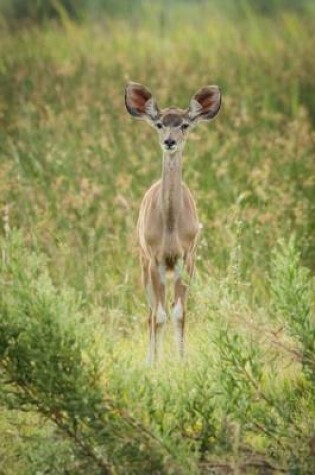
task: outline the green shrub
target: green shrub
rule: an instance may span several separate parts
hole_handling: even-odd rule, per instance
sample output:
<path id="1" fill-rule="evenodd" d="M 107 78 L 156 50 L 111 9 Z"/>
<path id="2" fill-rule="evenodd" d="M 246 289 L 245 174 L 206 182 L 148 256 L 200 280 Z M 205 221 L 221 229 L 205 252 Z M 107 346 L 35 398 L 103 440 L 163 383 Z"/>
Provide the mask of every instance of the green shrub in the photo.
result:
<path id="1" fill-rule="evenodd" d="M 300 265 L 300 254 L 296 248 L 296 240 L 292 237 L 287 245 L 284 240 L 280 241 L 278 247 L 273 251 L 272 269 L 271 290 L 272 300 L 274 311 L 278 318 L 284 322 L 289 333 L 299 341 L 303 368 L 308 375 L 315 383 L 315 321 L 311 311 L 312 286 L 313 282 L 311 278 L 309 269 Z"/>
<path id="2" fill-rule="evenodd" d="M 119 401 L 114 401 L 106 395 L 106 389 L 101 384 L 100 361 L 94 350 L 93 340 L 96 336 L 95 322 L 88 322 L 81 309 L 82 304 L 73 293 L 64 289 L 60 291 L 55 288 L 47 272 L 45 261 L 42 257 L 28 252 L 22 243 L 18 234 L 13 233 L 11 240 L 2 243 L 5 259 L 1 262 L 0 276 L 0 353 L 1 399 L 7 408 L 22 411 L 34 411 L 55 424 L 62 435 L 69 440 L 79 462 L 90 464 L 89 473 L 125 473 L 128 466 L 128 473 L 151 472 L 155 471 L 172 473 L 172 460 L 166 461 L 170 454 L 157 437 L 120 407 Z"/>

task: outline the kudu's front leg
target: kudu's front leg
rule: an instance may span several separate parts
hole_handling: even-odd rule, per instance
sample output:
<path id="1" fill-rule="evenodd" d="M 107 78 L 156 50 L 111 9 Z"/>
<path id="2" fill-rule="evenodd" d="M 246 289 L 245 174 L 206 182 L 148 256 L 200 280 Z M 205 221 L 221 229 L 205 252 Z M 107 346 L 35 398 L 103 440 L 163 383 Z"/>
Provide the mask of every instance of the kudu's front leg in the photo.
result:
<path id="1" fill-rule="evenodd" d="M 151 262 L 148 266 L 146 274 L 146 281 L 145 283 L 148 300 L 150 308 L 149 317 L 149 346 L 147 360 L 149 365 L 154 364 L 156 357 L 161 360 L 162 353 L 162 349 L 164 326 L 166 320 L 165 301 L 165 268 L 161 265 L 159 266 Z"/>

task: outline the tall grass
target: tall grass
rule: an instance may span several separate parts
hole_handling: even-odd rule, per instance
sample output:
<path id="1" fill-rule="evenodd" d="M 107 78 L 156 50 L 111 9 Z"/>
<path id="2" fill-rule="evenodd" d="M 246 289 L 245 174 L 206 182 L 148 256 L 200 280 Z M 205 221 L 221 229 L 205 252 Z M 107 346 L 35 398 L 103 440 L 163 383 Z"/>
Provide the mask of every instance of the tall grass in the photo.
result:
<path id="1" fill-rule="evenodd" d="M 312 273 L 314 269 L 314 60 L 314 17 L 311 6 L 306 13 L 279 9 L 276 16 L 260 16 L 244 2 L 238 11 L 206 2 L 174 2 L 165 10 L 165 3 L 144 2 L 137 14 L 74 23 L 67 14 L 61 15 L 61 22 L 12 30 L 2 21 L 0 44 L 0 188 L 2 251 L 0 286 L 0 405 L 0 471 L 6 474 L 53 473 L 284 473 L 314 473 L 314 330 Z M 198 249 L 198 270 L 191 289 L 187 320 L 187 358 L 183 366 L 172 358 L 171 331 L 167 331 L 165 361 L 151 372 L 143 364 L 146 345 L 146 305 L 141 287 L 134 229 L 141 195 L 161 171 L 161 155 L 153 130 L 132 122 L 125 112 L 123 93 L 126 80 L 142 81 L 155 91 L 159 104 L 185 107 L 194 91 L 204 84 L 219 83 L 223 92 L 223 109 L 216 121 L 191 133 L 184 159 L 184 178 L 196 196 L 203 232 Z"/>

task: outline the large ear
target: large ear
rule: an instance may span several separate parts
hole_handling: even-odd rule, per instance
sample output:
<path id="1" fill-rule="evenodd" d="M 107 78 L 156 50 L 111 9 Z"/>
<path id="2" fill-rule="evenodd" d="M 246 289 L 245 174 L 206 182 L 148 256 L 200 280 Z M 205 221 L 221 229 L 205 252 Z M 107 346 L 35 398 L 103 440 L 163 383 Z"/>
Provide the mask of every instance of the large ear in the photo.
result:
<path id="1" fill-rule="evenodd" d="M 150 91 L 144 86 L 138 83 L 133 82 L 129 82 L 125 89 L 125 101 L 126 107 L 129 113 L 133 116 L 140 119 L 149 119 L 153 120 L 158 117 L 159 111 L 155 100 Z"/>
<path id="2" fill-rule="evenodd" d="M 191 99 L 188 111 L 189 119 L 193 122 L 198 122 L 199 120 L 203 120 L 208 121 L 214 118 L 220 109 L 221 103 L 221 94 L 220 90 L 218 86 L 213 85 L 211 86 L 206 86 L 200 89 Z"/>

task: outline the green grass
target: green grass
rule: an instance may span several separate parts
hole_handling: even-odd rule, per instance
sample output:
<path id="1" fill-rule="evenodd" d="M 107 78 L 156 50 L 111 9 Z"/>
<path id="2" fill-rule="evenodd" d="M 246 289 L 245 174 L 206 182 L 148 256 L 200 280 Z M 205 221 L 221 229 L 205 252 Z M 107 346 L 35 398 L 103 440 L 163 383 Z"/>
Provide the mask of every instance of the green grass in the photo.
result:
<path id="1" fill-rule="evenodd" d="M 10 31 L 3 19 L 0 37 L 0 193 L 2 249 L 0 313 L 0 473 L 7 475 L 45 473 L 267 473 L 314 474 L 314 329 L 312 273 L 315 267 L 314 150 L 314 12 L 279 11 L 276 16 L 260 16 L 244 3 L 237 12 L 200 3 L 175 3 L 163 11 L 162 3 L 146 4 L 128 19 L 120 16 L 75 24 L 64 14 L 61 22 Z M 184 365 L 174 360 L 171 323 L 167 324 L 164 362 L 150 371 L 143 363 L 147 345 L 146 322 L 146 301 L 141 287 L 135 233 L 138 208 L 145 189 L 161 174 L 161 153 L 153 129 L 131 120 L 124 108 L 124 85 L 129 79 L 141 82 L 153 89 L 161 106 L 175 105 L 185 107 L 193 93 L 204 84 L 220 84 L 223 96 L 222 112 L 212 124 L 198 127 L 191 136 L 184 155 L 184 178 L 196 197 L 203 232 L 198 249 L 197 273 L 191 289 L 187 318 L 187 357 Z"/>

